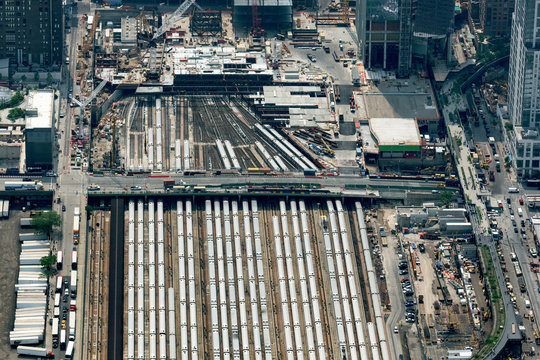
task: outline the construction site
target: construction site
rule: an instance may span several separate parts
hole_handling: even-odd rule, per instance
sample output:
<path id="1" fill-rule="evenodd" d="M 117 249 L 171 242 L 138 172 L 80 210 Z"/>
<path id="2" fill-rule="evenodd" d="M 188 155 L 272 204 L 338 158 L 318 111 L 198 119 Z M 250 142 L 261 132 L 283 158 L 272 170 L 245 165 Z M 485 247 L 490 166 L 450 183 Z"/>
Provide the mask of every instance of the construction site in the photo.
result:
<path id="1" fill-rule="evenodd" d="M 80 18 L 81 39 L 78 43 L 75 90 L 72 99 L 71 167 L 92 171 L 119 169 L 126 172 L 181 172 L 191 170 L 245 172 L 249 169 L 268 169 L 272 172 L 289 172 L 311 170 L 337 171 L 341 166 L 358 167 L 355 161 L 357 141 L 354 131 L 340 132 L 341 122 L 347 121 L 354 125 L 349 111 L 342 117 L 348 105 L 340 105 L 339 88 L 323 69 L 312 69 L 309 60 L 300 63 L 288 46 L 325 50 L 329 60 L 341 61 L 334 52 L 333 58 L 318 31 L 312 27 L 313 20 L 303 14 L 293 15 L 291 1 L 234 2 L 233 11 L 204 10 L 193 0 L 186 0 L 174 12 L 161 14 L 156 8 L 104 7 Z M 336 22 L 327 25 L 340 26 L 349 20 L 350 8 L 334 1 L 329 9 Z M 350 50 L 342 50 L 344 59 L 351 63 Z M 247 28 L 247 34 L 237 36 Z M 275 26 L 267 25 L 269 19 Z"/>
<path id="2" fill-rule="evenodd" d="M 263 359 L 287 358 L 334 359 L 390 359 L 381 307 L 381 301 L 360 201 L 342 201 L 331 196 L 324 198 L 275 198 L 204 196 L 195 197 L 140 198 L 112 199 L 110 205 L 93 212 L 90 223 L 93 230 L 89 237 L 89 308 L 85 343 L 94 344 L 85 349 L 87 358 L 167 359 L 210 358 L 218 359 L 236 357 Z M 101 291 L 109 285 L 109 294 Z"/>

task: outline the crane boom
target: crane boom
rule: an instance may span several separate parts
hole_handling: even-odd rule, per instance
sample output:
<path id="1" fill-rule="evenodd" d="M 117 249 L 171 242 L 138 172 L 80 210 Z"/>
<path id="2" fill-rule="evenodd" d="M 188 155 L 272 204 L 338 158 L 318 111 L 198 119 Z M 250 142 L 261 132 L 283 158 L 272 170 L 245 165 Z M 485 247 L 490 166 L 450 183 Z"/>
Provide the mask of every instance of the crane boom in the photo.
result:
<path id="1" fill-rule="evenodd" d="M 156 32 L 151 40 L 155 40 L 158 38 L 171 28 L 176 21 L 188 10 L 191 5 L 195 4 L 195 0 L 185 0 L 171 15 L 166 22 L 162 24 L 162 25 Z M 196 6 L 200 9 L 198 5 Z"/>

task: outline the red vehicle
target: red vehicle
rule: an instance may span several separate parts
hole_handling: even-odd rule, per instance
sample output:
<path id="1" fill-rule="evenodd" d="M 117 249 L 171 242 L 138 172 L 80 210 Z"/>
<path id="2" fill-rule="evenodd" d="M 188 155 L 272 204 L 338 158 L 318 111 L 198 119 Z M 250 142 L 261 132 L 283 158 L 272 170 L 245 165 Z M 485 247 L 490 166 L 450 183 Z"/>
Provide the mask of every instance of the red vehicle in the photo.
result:
<path id="1" fill-rule="evenodd" d="M 81 78 L 79 77 L 77 77 L 76 82 L 77 85 L 80 85 L 81 81 Z"/>
<path id="2" fill-rule="evenodd" d="M 523 205 L 524 203 L 523 199 L 521 197 L 519 200 L 520 205 Z"/>

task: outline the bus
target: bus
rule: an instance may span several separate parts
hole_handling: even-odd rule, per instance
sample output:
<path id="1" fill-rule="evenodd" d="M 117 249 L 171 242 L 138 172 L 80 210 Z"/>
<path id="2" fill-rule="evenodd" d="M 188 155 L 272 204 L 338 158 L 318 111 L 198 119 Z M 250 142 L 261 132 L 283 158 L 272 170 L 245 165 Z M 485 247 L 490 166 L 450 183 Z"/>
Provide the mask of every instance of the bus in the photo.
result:
<path id="1" fill-rule="evenodd" d="M 58 338 L 59 332 L 59 318 L 55 318 L 53 319 L 52 328 L 52 335 L 53 339 Z"/>
<path id="2" fill-rule="evenodd" d="M 529 179 L 531 180 L 527 180 L 527 186 L 530 187 L 540 188 L 540 180 L 536 179 Z"/>
<path id="3" fill-rule="evenodd" d="M 73 358 L 74 346 L 74 341 L 69 341 L 69 342 L 66 349 L 65 356 L 66 359 L 71 359 Z"/>
<path id="4" fill-rule="evenodd" d="M 66 331 L 65 329 L 61 329 L 60 332 L 60 347 L 61 349 L 65 349 L 66 345 Z"/>
<path id="5" fill-rule="evenodd" d="M 333 51 L 332 55 L 333 55 L 334 60 L 337 62 L 341 61 L 340 60 L 336 52 L 337 51 Z"/>
<path id="6" fill-rule="evenodd" d="M 61 298 L 61 293 L 57 292 L 59 293 L 55 293 L 54 304 L 55 307 L 59 307 L 60 306 Z"/>
<path id="7" fill-rule="evenodd" d="M 56 265 L 58 270 L 61 270 L 63 265 L 63 251 L 59 250 L 57 253 L 57 263 Z"/>
<path id="8" fill-rule="evenodd" d="M 61 292 L 62 288 L 63 278 L 62 276 L 57 276 L 57 280 L 56 289 L 57 292 Z"/>
<path id="9" fill-rule="evenodd" d="M 79 240 L 80 220 L 80 211 L 79 207 L 76 207 L 74 210 L 73 227 L 73 236 L 74 244 L 77 245 Z"/>
<path id="10" fill-rule="evenodd" d="M 74 249 L 72 252 L 72 269 L 75 270 L 77 269 L 77 250 Z"/>
<path id="11" fill-rule="evenodd" d="M 71 281 L 70 285 L 71 289 L 71 297 L 74 298 L 76 297 L 77 289 L 77 270 L 72 270 L 71 273 Z"/>

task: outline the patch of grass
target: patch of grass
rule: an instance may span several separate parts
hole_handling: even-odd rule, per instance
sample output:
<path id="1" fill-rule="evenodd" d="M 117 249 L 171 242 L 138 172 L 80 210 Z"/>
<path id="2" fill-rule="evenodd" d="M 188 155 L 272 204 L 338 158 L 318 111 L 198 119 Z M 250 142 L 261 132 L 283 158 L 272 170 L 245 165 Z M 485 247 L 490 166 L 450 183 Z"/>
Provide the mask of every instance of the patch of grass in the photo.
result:
<path id="1" fill-rule="evenodd" d="M 486 340 L 483 345 L 483 346 L 475 356 L 479 356 L 476 358 L 481 358 L 490 353 L 499 341 L 502 335 L 501 326 L 504 328 L 505 322 L 505 311 L 497 278 L 491 254 L 487 246 L 480 246 L 480 253 L 484 267 L 484 274 L 487 278 L 488 288 L 488 293 L 492 301 L 492 312 L 494 313 L 496 320 L 490 336 Z"/>
<path id="2" fill-rule="evenodd" d="M 467 191 L 469 189 L 468 184 L 466 177 L 466 175 L 463 167 L 461 167 L 462 177 L 463 175 L 463 181 L 466 188 Z"/>
<path id="3" fill-rule="evenodd" d="M 483 218 L 480 206 L 477 206 L 477 214 L 480 221 L 482 221 L 482 216 Z"/>
<path id="4" fill-rule="evenodd" d="M 469 168 L 470 177 L 471 175 L 472 186 L 475 191 L 476 189 L 476 184 L 474 180 L 474 176 L 471 168 L 469 166 L 468 170 Z"/>

